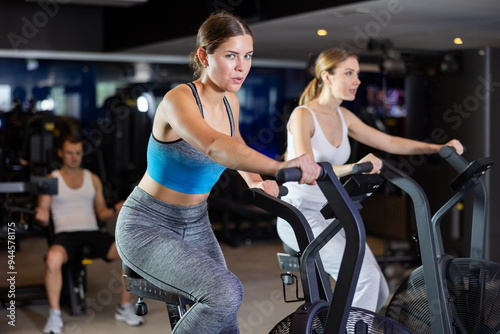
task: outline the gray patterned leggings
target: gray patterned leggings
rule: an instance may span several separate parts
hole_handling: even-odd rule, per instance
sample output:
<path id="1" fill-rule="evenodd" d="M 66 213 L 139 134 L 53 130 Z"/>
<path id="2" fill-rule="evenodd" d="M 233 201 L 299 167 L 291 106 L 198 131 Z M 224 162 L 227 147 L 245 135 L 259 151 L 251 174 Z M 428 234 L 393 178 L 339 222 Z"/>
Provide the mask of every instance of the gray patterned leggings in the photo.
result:
<path id="1" fill-rule="evenodd" d="M 133 270 L 154 284 L 165 290 L 185 297 L 195 302 L 172 331 L 176 334 L 209 333 L 225 333 L 230 334 L 239 333 L 236 314 L 243 296 L 243 287 L 237 277 L 228 270 L 221 250 L 209 222 L 206 202 L 188 207 L 172 205 L 154 198 L 141 189 L 136 187 L 125 202 L 118 217 L 115 236 L 117 248 L 122 261 Z"/>

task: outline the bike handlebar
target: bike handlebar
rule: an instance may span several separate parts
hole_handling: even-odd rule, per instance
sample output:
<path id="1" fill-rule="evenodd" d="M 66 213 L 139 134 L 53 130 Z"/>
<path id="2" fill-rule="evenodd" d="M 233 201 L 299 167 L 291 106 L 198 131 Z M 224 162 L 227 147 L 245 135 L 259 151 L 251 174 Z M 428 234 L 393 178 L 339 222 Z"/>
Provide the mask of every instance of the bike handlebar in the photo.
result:
<path id="1" fill-rule="evenodd" d="M 354 164 L 352 170 L 354 174 L 358 174 L 362 173 L 369 172 L 373 169 L 373 164 L 370 162 L 362 162 L 364 163 L 360 163 Z"/>
<path id="2" fill-rule="evenodd" d="M 284 186 L 279 186 L 279 192 L 278 197 L 283 197 L 287 195 L 288 193 L 288 188 Z"/>
<path id="3" fill-rule="evenodd" d="M 460 173 L 466 169 L 469 163 L 462 156 L 457 153 L 454 147 L 450 146 L 442 146 L 439 151 L 439 155 L 444 159 L 456 170 Z"/>
<path id="4" fill-rule="evenodd" d="M 285 183 L 283 182 L 300 181 L 302 174 L 300 168 L 296 167 L 288 168 L 278 170 L 276 174 L 276 178 L 278 182 Z M 368 172 L 372 170 L 373 166 L 371 162 L 365 162 L 359 163 L 354 165 L 352 169 L 353 174 L 358 174 Z M 325 174 L 324 169 L 322 167 L 318 180 L 324 179 Z"/>

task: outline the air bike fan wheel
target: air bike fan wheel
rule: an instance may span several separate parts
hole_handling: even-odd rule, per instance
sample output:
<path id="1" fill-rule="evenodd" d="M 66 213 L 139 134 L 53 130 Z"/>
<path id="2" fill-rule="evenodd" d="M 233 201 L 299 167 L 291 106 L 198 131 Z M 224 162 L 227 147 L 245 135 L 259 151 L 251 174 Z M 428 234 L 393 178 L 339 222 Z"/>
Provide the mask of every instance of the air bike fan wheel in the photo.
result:
<path id="1" fill-rule="evenodd" d="M 411 332 L 397 323 L 382 315 L 369 311 L 353 307 L 352 306 L 346 326 L 346 334 L 411 334 Z M 308 334 L 327 334 L 325 331 L 325 327 L 328 311 L 328 305 L 324 305 L 324 306 L 316 308 L 315 313 L 306 331 L 301 331 L 301 333 Z M 288 334 L 292 333 L 292 324 L 293 318 L 297 313 L 292 313 L 277 324 L 268 334 Z"/>
<path id="2" fill-rule="evenodd" d="M 500 265 L 491 261 L 463 258 L 449 259 L 446 265 L 446 292 L 454 333 L 459 334 L 495 334 L 500 333 Z M 396 321 L 414 333 L 428 334 L 432 333 L 430 316 L 432 308 L 427 302 L 427 294 L 424 279 L 423 267 L 418 267 L 397 290 L 387 309 L 386 316 Z"/>

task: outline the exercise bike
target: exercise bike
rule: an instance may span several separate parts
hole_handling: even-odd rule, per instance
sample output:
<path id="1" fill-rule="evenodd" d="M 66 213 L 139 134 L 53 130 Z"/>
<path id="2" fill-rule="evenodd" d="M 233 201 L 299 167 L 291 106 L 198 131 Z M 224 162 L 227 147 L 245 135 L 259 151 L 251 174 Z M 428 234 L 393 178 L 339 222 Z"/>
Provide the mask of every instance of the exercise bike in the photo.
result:
<path id="1" fill-rule="evenodd" d="M 329 163 L 319 163 L 323 170 L 317 182 L 327 201 L 327 205 L 321 210 L 323 215 L 328 218 L 334 216 L 339 223 L 332 223 L 319 235 L 315 238 L 305 218 L 300 211 L 291 205 L 258 189 L 249 189 L 244 191 L 244 198 L 248 201 L 276 216 L 283 218 L 293 227 L 301 253 L 299 268 L 304 295 L 303 302 L 294 313 L 286 317 L 275 326 L 270 333 L 274 334 L 335 333 L 411 333 L 407 329 L 396 322 L 379 314 L 351 306 L 365 250 L 365 230 L 359 211 L 359 203 L 354 199 L 358 196 L 350 195 L 338 179 Z M 342 227 L 345 231 L 346 245 L 335 287 L 332 294 L 328 279 L 319 256 L 319 251 Z M 367 192 L 372 191 L 383 182 L 377 174 L 357 175 L 353 182 L 368 188 Z M 280 170 L 276 176 L 277 180 L 282 182 L 299 180 L 301 175 L 298 168 Z"/>
<path id="2" fill-rule="evenodd" d="M 386 162 L 381 175 L 388 181 L 404 191 L 411 197 L 414 207 L 420 247 L 422 266 L 416 269 L 398 289 L 388 306 L 386 316 L 402 324 L 408 329 L 422 334 L 475 333 L 487 334 L 500 332 L 500 265 L 484 259 L 484 244 L 486 229 L 486 215 L 488 202 L 486 188 L 481 178 L 494 162 L 488 158 L 479 159 L 469 163 L 450 147 L 443 147 L 439 154 L 460 174 L 450 183 L 454 194 L 432 217 L 423 191 L 416 182 Z M 463 198 L 472 193 L 474 201 L 472 223 L 472 232 L 470 258 L 455 258 L 445 253 L 440 228 L 440 222 Z"/>

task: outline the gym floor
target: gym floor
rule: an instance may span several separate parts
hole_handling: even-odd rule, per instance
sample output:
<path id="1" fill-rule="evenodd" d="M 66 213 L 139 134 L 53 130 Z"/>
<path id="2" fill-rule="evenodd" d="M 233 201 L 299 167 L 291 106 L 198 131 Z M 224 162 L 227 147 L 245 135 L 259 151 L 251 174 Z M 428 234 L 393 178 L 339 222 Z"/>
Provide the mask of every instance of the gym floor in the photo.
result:
<path id="1" fill-rule="evenodd" d="M 275 239 L 264 241 L 255 241 L 236 247 L 220 243 L 229 267 L 242 282 L 245 290 L 243 302 L 238 313 L 241 334 L 261 334 L 268 333 L 274 325 L 297 308 L 300 303 L 287 303 L 283 302 L 280 275 L 282 271 L 277 263 L 276 253 L 282 250 L 281 243 Z M 118 283 L 121 279 L 120 262 L 106 263 L 101 260 L 96 260 L 87 266 L 88 280 L 88 290 L 86 296 L 88 312 L 82 316 L 70 316 L 67 310 L 63 309 L 64 333 L 70 334 L 91 333 L 117 333 L 132 334 L 145 332 L 154 333 L 171 333 L 164 303 L 146 299 L 149 311 L 142 326 L 132 327 L 114 319 L 115 308 L 119 300 Z M 44 279 L 44 266 L 43 259 L 48 247 L 45 238 L 28 238 L 20 241 L 20 246 L 15 255 L 16 269 L 15 282 L 16 298 L 21 299 L 27 286 L 42 286 Z M 24 334 L 41 333 L 48 314 L 48 302 L 42 298 L 41 300 L 16 306 L 15 313 L 15 327 L 9 324 L 8 311 L 3 305 L 0 309 L 0 333 L 9 333 Z M 2 270 L 0 274 L 0 288 L 7 287 L 7 251 L 2 246 L 0 263 Z M 399 275 L 394 275 L 390 282 L 392 292 L 397 282 L 401 279 Z M 377 243 L 373 243 L 372 247 L 376 253 Z"/>

